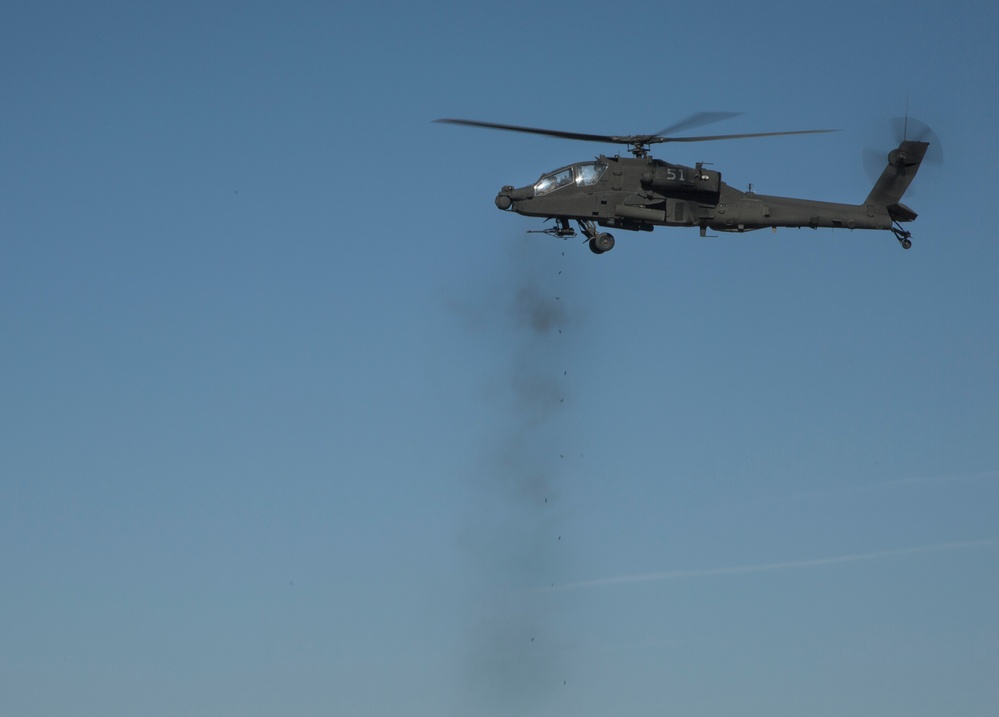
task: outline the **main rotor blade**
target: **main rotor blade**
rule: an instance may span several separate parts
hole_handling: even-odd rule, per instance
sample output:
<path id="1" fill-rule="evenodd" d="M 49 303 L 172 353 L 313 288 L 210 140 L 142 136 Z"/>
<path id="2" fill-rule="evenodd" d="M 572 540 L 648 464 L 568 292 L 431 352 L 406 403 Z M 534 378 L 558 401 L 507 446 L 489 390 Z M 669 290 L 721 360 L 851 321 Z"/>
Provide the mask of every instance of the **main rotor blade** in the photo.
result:
<path id="1" fill-rule="evenodd" d="M 789 131 L 777 132 L 753 133 L 747 133 L 723 135 L 688 137 L 664 137 L 662 136 L 652 137 L 649 141 L 653 143 L 664 142 L 695 142 L 762 137 L 795 135 L 825 133 L 835 132 L 840 131 L 835 129 L 822 129 L 818 130 Z"/>
<path id="2" fill-rule="evenodd" d="M 475 127 L 496 129 L 585 141 L 602 142 L 633 145 L 638 145 L 668 142 L 695 142 L 761 137 L 834 132 L 839 130 L 813 130 L 778 132 L 752 133 L 689 137 L 671 137 L 663 136 L 664 132 L 696 126 L 726 119 L 739 113 L 698 113 L 657 134 L 651 135 L 605 135 L 562 131 L 472 120 L 456 119 L 438 119 L 434 122 Z"/>
<path id="3" fill-rule="evenodd" d="M 629 139 L 613 136 L 572 132 L 535 128 L 521 126 L 460 119 L 438 119 L 434 122 L 484 128 L 488 128 L 549 136 L 561 138 L 598 142 L 627 143 Z"/>
<path id="4" fill-rule="evenodd" d="M 738 112 L 698 112 L 657 132 L 655 136 L 667 136 L 672 133 L 678 132 L 732 118 L 742 115 L 744 113 Z"/>

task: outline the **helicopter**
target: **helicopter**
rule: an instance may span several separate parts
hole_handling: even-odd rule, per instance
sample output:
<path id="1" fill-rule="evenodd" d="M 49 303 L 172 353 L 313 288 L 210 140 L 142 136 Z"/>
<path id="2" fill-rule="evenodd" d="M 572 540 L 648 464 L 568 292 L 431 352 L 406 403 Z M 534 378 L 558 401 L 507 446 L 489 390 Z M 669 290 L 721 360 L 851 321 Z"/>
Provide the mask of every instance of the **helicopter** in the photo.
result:
<path id="1" fill-rule="evenodd" d="M 768 227 L 873 229 L 891 231 L 904 249 L 912 248 L 911 232 L 901 226 L 918 215 L 899 201 L 916 175 L 931 142 L 908 139 L 906 130 L 898 146 L 887 154 L 887 162 L 865 201 L 856 205 L 756 194 L 751 188 L 741 192 L 722 181 L 721 174 L 698 161 L 693 168 L 650 157 L 651 145 L 672 142 L 695 142 L 836 132 L 828 129 L 698 136 L 672 136 L 676 132 L 734 117 L 740 113 L 700 111 L 656 133 L 641 135 L 605 135 L 580 133 L 462 119 L 440 119 L 435 122 L 548 136 L 567 139 L 625 145 L 633 157 L 599 155 L 594 161 L 577 162 L 543 174 L 535 183 L 523 187 L 503 186 L 494 200 L 499 210 L 554 220 L 553 226 L 535 232 L 565 238 L 577 236 L 570 222 L 575 222 L 594 254 L 603 254 L 615 247 L 615 237 L 602 228 L 651 232 L 655 226 L 699 227 L 701 237 L 711 231 L 744 232 Z"/>

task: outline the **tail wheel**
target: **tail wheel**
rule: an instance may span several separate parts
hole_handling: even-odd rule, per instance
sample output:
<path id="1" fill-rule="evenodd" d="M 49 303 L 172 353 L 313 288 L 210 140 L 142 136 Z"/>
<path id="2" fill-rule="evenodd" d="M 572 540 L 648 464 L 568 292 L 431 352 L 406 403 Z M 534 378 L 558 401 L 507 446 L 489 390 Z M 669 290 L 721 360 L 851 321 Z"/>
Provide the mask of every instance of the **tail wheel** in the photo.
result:
<path id="1" fill-rule="evenodd" d="M 911 232 L 908 231 L 902 228 L 897 218 L 893 223 L 891 230 L 899 241 L 903 249 L 910 249 L 912 244 L 911 241 Z"/>

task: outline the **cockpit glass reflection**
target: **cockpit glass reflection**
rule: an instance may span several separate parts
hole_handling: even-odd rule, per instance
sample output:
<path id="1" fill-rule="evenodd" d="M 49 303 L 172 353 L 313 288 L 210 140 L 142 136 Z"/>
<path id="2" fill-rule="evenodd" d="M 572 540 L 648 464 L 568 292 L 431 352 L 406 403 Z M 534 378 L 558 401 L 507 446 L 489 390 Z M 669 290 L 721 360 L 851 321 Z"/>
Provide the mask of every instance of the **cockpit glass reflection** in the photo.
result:
<path id="1" fill-rule="evenodd" d="M 596 184 L 606 169 L 608 165 L 593 163 L 575 165 L 575 179 L 577 186 L 590 186 Z"/>
<path id="2" fill-rule="evenodd" d="M 566 169 L 554 173 L 543 176 L 535 185 L 535 196 L 542 196 L 562 187 L 572 183 L 573 177 L 571 169 Z"/>
<path id="3" fill-rule="evenodd" d="M 542 176 L 534 186 L 534 197 L 543 196 L 563 187 L 573 183 L 581 187 L 591 186 L 597 183 L 606 169 L 608 165 L 597 163 L 584 163 Z"/>

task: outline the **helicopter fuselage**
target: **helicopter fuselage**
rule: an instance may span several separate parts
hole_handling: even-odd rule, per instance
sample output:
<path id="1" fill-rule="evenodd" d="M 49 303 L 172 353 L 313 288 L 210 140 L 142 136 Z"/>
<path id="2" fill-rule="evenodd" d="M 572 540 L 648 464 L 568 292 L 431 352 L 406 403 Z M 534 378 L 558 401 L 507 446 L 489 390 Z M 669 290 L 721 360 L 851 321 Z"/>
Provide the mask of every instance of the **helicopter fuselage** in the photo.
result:
<path id="1" fill-rule="evenodd" d="M 765 195 L 737 190 L 722 181 L 720 173 L 700 166 L 688 167 L 648 157 L 608 157 L 601 155 L 596 161 L 576 163 L 545 174 L 534 184 L 519 188 L 504 186 L 495 199 L 498 208 L 528 216 L 587 222 L 613 228 L 650 231 L 655 226 L 700 227 L 703 233 L 708 230 L 739 232 L 769 227 L 823 227 L 857 229 L 890 229 L 894 219 L 905 221 L 915 218 L 915 213 L 901 205 L 895 205 L 897 212 L 875 202 L 853 205 Z"/>
<path id="2" fill-rule="evenodd" d="M 671 142 L 698 142 L 826 133 L 836 130 L 824 129 L 673 137 L 672 133 L 720 121 L 738 114 L 726 112 L 698 112 L 652 135 L 608 135 L 571 132 L 473 120 L 442 119 L 437 122 L 593 142 L 605 142 L 628 146 L 633 158 L 599 156 L 595 161 L 572 164 L 542 175 L 536 183 L 523 187 L 504 186 L 494 200 L 500 210 L 555 220 L 555 225 L 541 232 L 563 238 L 576 235 L 569 222 L 574 220 L 589 241 L 590 249 L 599 255 L 615 247 L 615 237 L 597 227 L 650 231 L 656 226 L 698 226 L 703 237 L 709 229 L 728 232 L 744 232 L 768 227 L 874 229 L 890 229 L 904 249 L 911 248 L 911 234 L 900 223 L 913 221 L 918 215 L 899 201 L 915 176 L 930 146 L 927 141 L 907 140 L 908 116 L 902 125 L 902 142 L 887 154 L 887 164 L 863 204 L 854 205 L 759 194 L 739 191 L 721 181 L 721 174 L 698 163 L 694 168 L 654 159 L 648 155 L 653 145 Z M 925 127 L 924 137 L 936 137 Z"/>

